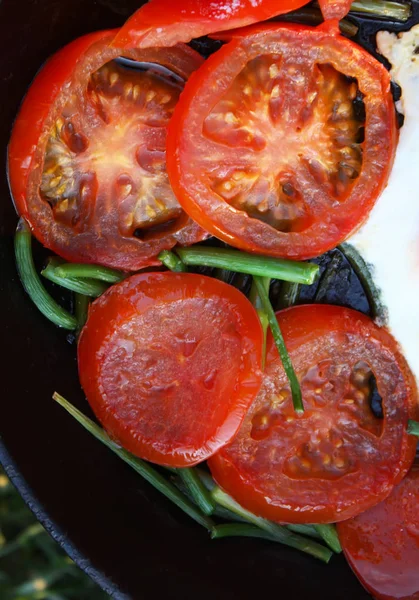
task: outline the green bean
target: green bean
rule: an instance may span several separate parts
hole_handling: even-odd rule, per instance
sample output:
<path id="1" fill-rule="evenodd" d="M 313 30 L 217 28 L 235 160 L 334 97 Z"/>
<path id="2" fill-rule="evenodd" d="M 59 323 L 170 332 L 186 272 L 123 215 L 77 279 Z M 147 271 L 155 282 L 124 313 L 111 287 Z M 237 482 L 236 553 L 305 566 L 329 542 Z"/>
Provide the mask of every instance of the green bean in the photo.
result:
<path id="1" fill-rule="evenodd" d="M 262 350 L 262 370 L 266 369 L 265 368 L 266 360 L 267 338 L 267 331 L 269 324 L 268 316 L 262 305 L 257 289 L 256 284 L 254 279 L 253 279 L 251 288 L 249 298 L 252 303 L 257 311 L 262 328 L 263 337 Z M 269 277 L 262 277 L 261 280 L 267 294 L 269 294 L 270 281 L 271 281 Z"/>
<path id="2" fill-rule="evenodd" d="M 263 530 L 278 542 L 307 553 L 327 563 L 331 559 L 332 553 L 329 549 L 314 541 L 289 531 L 285 527 L 254 515 L 242 507 L 226 493 L 222 491 L 219 487 L 215 487 L 211 493 L 214 500 L 223 507 L 244 518 L 250 523 Z M 238 532 L 238 528 L 245 525 L 229 524 L 235 526 L 234 531 Z M 212 532 L 216 529 L 216 537 L 218 528 L 213 528 Z"/>
<path id="3" fill-rule="evenodd" d="M 210 494 L 201 481 L 193 468 L 178 468 L 177 472 L 190 493 L 190 495 L 195 503 L 205 515 L 209 515 L 213 514 L 215 507 L 215 503 Z"/>
<path id="4" fill-rule="evenodd" d="M 59 394 L 55 391 L 53 398 L 88 431 L 131 467 L 135 471 L 194 520 L 208 530 L 212 530 L 214 524 L 212 520 L 195 507 L 193 503 L 175 487 L 172 483 L 168 481 L 155 469 L 149 464 L 134 456 L 125 450 L 121 448 L 111 440 L 104 430 L 97 425 Z"/>
<path id="5" fill-rule="evenodd" d="M 260 277 L 256 277 L 254 278 L 262 305 L 267 315 L 272 334 L 276 345 L 287 376 L 290 384 L 294 410 L 298 413 L 304 412 L 304 408 L 302 400 L 301 388 L 288 353 L 278 322 L 263 283 Z"/>
<path id="6" fill-rule="evenodd" d="M 17 228 L 14 241 L 16 262 L 18 271 L 23 287 L 40 312 L 51 321 L 58 326 L 70 330 L 75 330 L 77 327 L 77 319 L 57 303 L 48 293 L 42 283 L 36 271 L 33 259 L 31 247 L 31 235 L 29 227 L 24 219 L 20 218 Z"/>
<path id="7" fill-rule="evenodd" d="M 408 422 L 407 432 L 411 435 L 413 435 L 419 437 L 419 423 L 418 421 L 410 420 Z"/>
<path id="8" fill-rule="evenodd" d="M 337 553 L 341 553 L 342 549 L 337 532 L 336 528 L 334 524 L 314 524 L 313 526 L 317 532 L 323 540 L 329 547 L 333 552 Z"/>
<path id="9" fill-rule="evenodd" d="M 67 277 L 60 277 L 57 273 L 57 267 L 61 266 L 61 262 L 57 258 L 52 258 L 45 269 L 41 273 L 45 278 L 60 286 L 75 292 L 92 297 L 97 297 L 103 294 L 109 287 L 104 282 L 94 279 L 90 279 Z"/>
<path id="10" fill-rule="evenodd" d="M 75 295 L 75 315 L 78 323 L 77 330 L 79 334 L 87 320 L 89 304 L 90 304 L 90 297 L 83 294 L 77 293 Z"/>
<path id="11" fill-rule="evenodd" d="M 397 20 L 403 22 L 407 21 L 412 16 L 412 8 L 410 2 L 400 2 L 389 0 L 354 0 L 349 11 L 352 12 L 387 18 L 393 20 Z"/>
<path id="12" fill-rule="evenodd" d="M 186 272 L 187 269 L 181 259 L 174 253 L 168 250 L 164 250 L 158 255 L 158 259 L 170 270 L 174 272 Z"/>
<path id="13" fill-rule="evenodd" d="M 380 293 L 375 284 L 369 269 L 363 258 L 355 248 L 350 243 L 344 243 L 337 247 L 349 262 L 359 279 L 369 302 L 370 307 L 373 318 L 379 319 L 384 323 L 387 321 L 387 317 L 385 309 L 380 301 Z"/>
<path id="14" fill-rule="evenodd" d="M 61 263 L 56 266 L 55 271 L 56 275 L 61 278 L 80 278 L 85 279 L 85 278 L 98 280 L 110 283 L 117 283 L 124 279 L 127 276 L 121 271 L 98 265 L 90 264 L 66 263 Z"/>
<path id="15" fill-rule="evenodd" d="M 278 310 L 288 308 L 295 305 L 298 301 L 300 292 L 300 284 L 292 282 L 288 282 L 282 281 L 278 301 Z"/>
<path id="16" fill-rule="evenodd" d="M 214 267 L 251 275 L 281 279 L 287 281 L 294 281 L 298 283 L 309 284 L 314 282 L 318 273 L 318 266 L 312 263 L 294 261 L 250 254 L 236 250 L 217 248 L 196 245 L 188 248 L 178 248 L 176 251 L 184 263 L 188 265 L 196 265 Z"/>

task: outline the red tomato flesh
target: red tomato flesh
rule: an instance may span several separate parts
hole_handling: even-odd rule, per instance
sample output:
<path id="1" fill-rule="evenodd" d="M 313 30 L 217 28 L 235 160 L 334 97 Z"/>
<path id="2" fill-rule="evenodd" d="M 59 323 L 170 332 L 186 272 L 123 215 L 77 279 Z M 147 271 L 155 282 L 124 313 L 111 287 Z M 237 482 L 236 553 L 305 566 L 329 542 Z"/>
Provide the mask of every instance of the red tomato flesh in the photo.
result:
<path id="1" fill-rule="evenodd" d="M 175 194 L 186 212 L 205 229 L 233 246 L 249 251 L 295 259 L 305 259 L 319 255 L 341 242 L 363 222 L 386 184 L 394 156 L 397 136 L 394 105 L 390 91 L 390 78 L 387 70 L 363 49 L 328 29 L 273 24 L 232 32 L 233 39 L 209 58 L 187 83 L 169 126 L 167 142 L 168 172 Z M 356 109 L 361 99 L 365 114 Z"/>
<path id="2" fill-rule="evenodd" d="M 386 500 L 355 518 L 338 524 L 339 537 L 347 560 L 361 582 L 374 597 L 380 600 L 419 600 L 419 594 L 419 465 L 416 464 L 401 483 L 395 488 Z"/>
<path id="3" fill-rule="evenodd" d="M 19 213 L 27 219 L 36 237 L 46 246 L 69 261 L 94 262 L 127 270 L 134 270 L 159 263 L 156 256 L 161 250 L 173 247 L 176 243 L 189 244 L 203 239 L 206 235 L 181 209 L 170 186 L 166 171 L 165 150 L 167 125 L 186 79 L 202 62 L 202 58 L 189 47 L 180 45 L 175 48 L 124 51 L 125 57 L 169 68 L 171 76 L 164 75 L 155 67 L 145 70 L 128 68 L 114 61 L 122 51 L 108 46 L 115 32 L 100 32 L 80 38 L 57 53 L 39 73 L 28 92 L 14 126 L 9 147 L 9 174 L 12 193 Z"/>
<path id="4" fill-rule="evenodd" d="M 324 305 L 299 306 L 277 313 L 278 322 L 301 386 L 305 412 L 299 415 L 293 409 L 290 387 L 272 337 L 267 340 L 268 350 L 263 384 L 235 439 L 209 460 L 209 465 L 216 481 L 243 506 L 256 514 L 278 522 L 303 523 L 323 523 L 340 521 L 356 515 L 384 499 L 405 474 L 413 461 L 417 442 L 406 433 L 407 420 L 417 414 L 417 393 L 415 381 L 393 338 L 385 329 L 377 327 L 368 317 L 347 308 Z M 374 374 L 382 401 L 384 418 L 375 417 L 370 406 L 370 381 Z"/>
<path id="5" fill-rule="evenodd" d="M 161 46 L 170 46 L 182 42 L 188 42 L 192 39 L 220 31 L 233 29 L 268 19 L 297 9 L 306 4 L 308 0 L 180 0 L 176 1 L 168 0 L 151 0 L 145 4 L 125 23 L 116 36 L 112 44 L 121 48 Z"/>
<path id="6" fill-rule="evenodd" d="M 245 296 L 235 288 L 217 280 L 197 275 L 166 272 L 135 275 L 114 286 L 93 303 L 87 323 L 81 334 L 78 347 L 78 358 L 80 381 L 94 412 L 109 434 L 128 450 L 144 459 L 160 464 L 178 467 L 189 466 L 203 461 L 233 438 L 260 387 L 262 333 L 257 313 Z"/>

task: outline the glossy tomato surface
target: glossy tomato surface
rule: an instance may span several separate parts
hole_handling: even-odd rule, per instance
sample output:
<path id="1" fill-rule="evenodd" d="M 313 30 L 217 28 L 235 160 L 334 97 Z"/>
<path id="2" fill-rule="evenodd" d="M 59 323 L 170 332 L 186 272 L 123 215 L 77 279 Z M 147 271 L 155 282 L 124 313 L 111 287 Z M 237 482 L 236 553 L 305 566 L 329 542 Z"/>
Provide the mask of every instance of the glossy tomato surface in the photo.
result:
<path id="1" fill-rule="evenodd" d="M 156 66 L 148 69 L 130 68 L 115 61 L 122 50 L 108 47 L 116 32 L 104 31 L 81 37 L 61 50 L 49 60 L 34 80 L 24 100 L 13 129 L 8 152 L 8 165 L 11 188 L 17 210 L 28 220 L 34 234 L 44 245 L 69 261 L 94 262 L 127 270 L 158 264 L 157 255 L 161 250 L 198 241 L 207 235 L 181 210 L 168 181 L 165 160 L 166 128 L 185 80 L 202 62 L 201 57 L 189 47 L 181 45 L 174 48 L 124 51 L 125 57 Z"/>
<path id="2" fill-rule="evenodd" d="M 180 42 L 188 42 L 193 39 L 216 32 L 233 29 L 261 21 L 295 10 L 307 3 L 307 0 L 186 0 L 179 1 L 163 0 L 151 0 L 137 11 L 124 25 L 120 30 L 113 43 L 119 47 L 128 48 L 135 47 L 168 46 L 174 45 Z"/>
<path id="3" fill-rule="evenodd" d="M 415 456 L 416 440 L 406 433 L 407 420 L 418 415 L 418 399 L 415 381 L 395 341 L 385 329 L 377 327 L 371 319 L 353 310 L 329 305 L 302 305 L 277 313 L 278 321 L 301 387 L 305 411 L 302 415 L 294 412 L 289 384 L 272 337 L 268 338 L 268 349 L 264 379 L 261 390 L 235 439 L 208 462 L 217 482 L 244 507 L 259 515 L 279 522 L 302 523 L 320 523 L 341 521 L 358 514 L 384 499 L 407 472 Z M 373 413 L 370 403 L 375 384 L 382 402 L 382 419 Z"/>
<path id="4" fill-rule="evenodd" d="M 419 509 L 419 465 L 415 464 L 401 483 L 393 491 L 385 501 L 355 518 L 338 524 L 339 536 L 346 558 L 357 576 L 374 597 L 380 600 L 417 600 L 419 596 Z"/>
<path id="5" fill-rule="evenodd" d="M 237 289 L 218 280 L 194 274 L 165 272 L 136 275 L 111 288 L 93 304 L 78 344 L 78 360 L 80 381 L 93 410 L 109 434 L 125 448 L 144 459 L 168 466 L 183 467 L 202 462 L 233 438 L 260 387 L 261 375 L 262 331 L 256 311 L 247 298 Z"/>
<path id="6" fill-rule="evenodd" d="M 389 74 L 379 62 L 357 45 L 337 34 L 333 28 L 270 24 L 230 32 L 223 37 L 233 39 L 208 59 L 189 81 L 171 119 L 167 141 L 169 179 L 179 201 L 192 218 L 217 237 L 239 248 L 249 251 L 297 259 L 314 257 L 337 245 L 363 222 L 385 185 L 392 165 L 397 139 L 394 104 L 391 96 Z"/>

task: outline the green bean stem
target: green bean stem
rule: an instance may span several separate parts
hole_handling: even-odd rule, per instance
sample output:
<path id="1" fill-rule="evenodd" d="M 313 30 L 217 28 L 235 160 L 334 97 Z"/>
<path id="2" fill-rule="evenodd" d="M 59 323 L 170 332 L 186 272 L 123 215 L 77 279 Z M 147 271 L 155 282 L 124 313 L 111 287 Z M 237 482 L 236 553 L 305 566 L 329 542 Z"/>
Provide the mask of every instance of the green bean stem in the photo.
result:
<path id="1" fill-rule="evenodd" d="M 366 263 L 363 258 L 355 248 L 350 243 L 344 243 L 337 247 L 348 261 L 354 270 L 363 288 L 368 300 L 373 318 L 377 318 L 386 323 L 387 318 L 386 311 L 380 300 L 380 293 L 374 282 L 372 275 Z"/>
<path id="2" fill-rule="evenodd" d="M 208 530 L 212 530 L 214 524 L 212 520 L 195 507 L 193 503 L 172 484 L 168 481 L 155 469 L 151 465 L 136 457 L 120 447 L 112 441 L 102 428 L 97 425 L 82 413 L 62 396 L 55 392 L 53 398 L 73 417 L 88 431 L 131 467 L 135 471 L 194 520 Z"/>
<path id="3" fill-rule="evenodd" d="M 158 259 L 170 270 L 174 272 L 186 272 L 187 268 L 179 257 L 175 253 L 168 250 L 164 250 L 158 255 Z"/>
<path id="4" fill-rule="evenodd" d="M 188 490 L 194 502 L 206 516 L 213 514 L 215 508 L 215 504 L 209 492 L 203 484 L 193 468 L 178 468 L 177 472 Z"/>
<path id="5" fill-rule="evenodd" d="M 267 533 L 278 542 L 307 553 L 327 563 L 331 559 L 332 553 L 329 549 L 314 541 L 297 534 L 293 533 L 285 528 L 285 527 L 254 515 L 242 507 L 226 493 L 216 486 L 211 493 L 214 500 L 223 507 L 244 518 L 251 524 L 253 524 Z M 233 524 L 239 527 L 240 525 Z"/>
<path id="6" fill-rule="evenodd" d="M 75 330 L 77 327 L 77 319 L 57 303 L 49 294 L 44 287 L 36 271 L 33 259 L 31 246 L 32 238 L 29 227 L 25 220 L 21 218 L 17 226 L 14 243 L 17 269 L 24 289 L 40 312 L 51 321 L 58 326 L 68 330 Z"/>
<path id="7" fill-rule="evenodd" d="M 77 330 L 79 333 L 87 321 L 89 304 L 90 304 L 90 297 L 83 294 L 77 293 L 75 295 L 75 315 L 78 323 Z"/>
<path id="8" fill-rule="evenodd" d="M 292 282 L 288 282 L 282 281 L 280 291 L 278 302 L 278 309 L 283 309 L 288 308 L 295 305 L 298 301 L 300 292 L 300 284 Z"/>
<path id="9" fill-rule="evenodd" d="M 314 524 L 313 526 L 316 531 L 322 539 L 329 547 L 333 552 L 337 553 L 341 553 L 342 549 L 337 532 L 336 528 L 334 524 Z"/>
<path id="10" fill-rule="evenodd" d="M 263 337 L 262 350 L 262 370 L 266 369 L 265 368 L 266 360 L 267 336 L 267 331 L 269 324 L 268 318 L 267 314 L 262 305 L 256 286 L 254 279 L 253 279 L 251 288 L 249 298 L 256 310 L 257 311 L 262 328 Z M 269 294 L 270 281 L 272 281 L 267 277 L 261 278 L 267 294 Z"/>
<path id="11" fill-rule="evenodd" d="M 61 266 L 61 261 L 55 258 L 51 258 L 46 268 L 41 273 L 45 278 L 60 286 L 75 292 L 92 297 L 98 297 L 104 293 L 108 288 L 107 284 L 101 281 L 93 279 L 89 279 L 68 277 L 60 277 L 57 273 L 57 267 Z"/>
<path id="12" fill-rule="evenodd" d="M 262 305 L 267 315 L 272 334 L 290 384 L 294 408 L 297 413 L 303 413 L 304 409 L 300 385 L 296 375 L 291 361 L 276 317 L 263 283 L 260 277 L 255 277 L 254 279 Z"/>
<path id="13" fill-rule="evenodd" d="M 410 18 L 412 14 L 412 8 L 410 2 L 400 2 L 389 0 L 356 0 L 352 2 L 350 10 L 352 12 L 387 18 L 404 22 Z"/>
<path id="14" fill-rule="evenodd" d="M 306 284 L 310 284 L 314 282 L 318 273 L 318 266 L 312 263 L 300 262 L 257 255 L 250 254 L 232 249 L 214 248 L 196 245 L 188 248 L 177 248 L 176 251 L 184 263 L 188 265 L 196 265 L 220 268 L 247 274 L 258 276 L 274 278 Z"/>
<path id="15" fill-rule="evenodd" d="M 408 422 L 407 432 L 411 435 L 413 435 L 419 437 L 419 423 L 418 421 L 410 420 Z"/>
<path id="16" fill-rule="evenodd" d="M 61 263 L 56 266 L 55 271 L 56 275 L 61 278 L 71 278 L 94 279 L 109 283 L 116 283 L 122 281 L 127 275 L 121 271 L 98 265 L 90 264 L 68 263 Z"/>

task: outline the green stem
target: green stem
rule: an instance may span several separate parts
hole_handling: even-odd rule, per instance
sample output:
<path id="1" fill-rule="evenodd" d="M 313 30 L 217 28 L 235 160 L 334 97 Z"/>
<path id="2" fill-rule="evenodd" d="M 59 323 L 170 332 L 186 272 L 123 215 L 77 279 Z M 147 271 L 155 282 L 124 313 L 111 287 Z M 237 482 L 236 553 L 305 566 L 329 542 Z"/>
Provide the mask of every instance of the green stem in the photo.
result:
<path id="1" fill-rule="evenodd" d="M 193 501 L 205 515 L 209 515 L 213 514 L 215 508 L 215 504 L 209 492 L 203 484 L 193 468 L 178 468 L 177 472 L 185 485 Z"/>
<path id="2" fill-rule="evenodd" d="M 77 320 L 67 311 L 58 304 L 48 293 L 44 287 L 36 271 L 33 259 L 31 245 L 32 238 L 29 227 L 22 217 L 17 226 L 14 243 L 17 269 L 23 286 L 28 295 L 41 313 L 56 325 L 65 329 L 72 330 L 77 329 Z"/>
<path id="3" fill-rule="evenodd" d="M 329 547 L 333 552 L 338 553 L 342 553 L 342 548 L 340 543 L 335 525 L 331 524 L 314 524 L 313 526 L 316 531 L 323 540 Z"/>
<path id="4" fill-rule="evenodd" d="M 293 306 L 298 302 L 300 291 L 300 284 L 291 282 L 281 282 L 281 286 L 278 301 L 278 311 Z"/>
<path id="5" fill-rule="evenodd" d="M 327 563 L 332 556 L 332 552 L 327 548 L 310 539 L 305 538 L 286 529 L 285 527 L 254 515 L 242 507 L 226 493 L 222 491 L 219 487 L 215 487 L 211 493 L 214 500 L 219 504 L 225 508 L 245 519 L 250 523 L 263 530 L 276 541 L 299 550 L 307 553 Z M 240 525 L 233 524 L 238 528 Z"/>
<path id="6" fill-rule="evenodd" d="M 41 273 L 45 278 L 60 286 L 75 292 L 92 297 L 98 297 L 104 293 L 108 288 L 107 284 L 101 281 L 93 279 L 73 278 L 67 276 L 62 277 L 57 274 L 57 268 L 61 266 L 61 261 L 55 258 L 51 258 L 46 268 Z"/>
<path id="7" fill-rule="evenodd" d="M 90 304 L 90 300 L 89 296 L 79 293 L 75 293 L 75 315 L 78 323 L 77 330 L 79 332 L 81 331 L 87 321 L 89 304 Z"/>
<path id="8" fill-rule="evenodd" d="M 126 274 L 120 271 L 99 265 L 89 264 L 67 263 L 62 263 L 56 266 L 55 271 L 56 275 L 61 278 L 80 278 L 85 279 L 85 278 L 98 280 L 109 283 L 116 283 L 121 281 L 126 278 Z"/>
<path id="9" fill-rule="evenodd" d="M 399 2 L 388 0 L 354 0 L 349 11 L 352 12 L 387 18 L 392 20 L 396 20 L 404 22 L 410 18 L 412 14 L 412 8 L 410 2 Z"/>
<path id="10" fill-rule="evenodd" d="M 380 300 L 380 293 L 374 282 L 370 271 L 366 263 L 363 258 L 355 248 L 350 243 L 344 243 L 337 247 L 348 261 L 354 270 L 363 288 L 369 302 L 371 312 L 373 319 L 379 319 L 385 323 L 387 319 L 386 311 Z"/>
<path id="11" fill-rule="evenodd" d="M 274 278 L 306 284 L 310 284 L 314 282 L 318 273 L 318 266 L 312 263 L 300 262 L 250 254 L 236 250 L 229 249 L 215 248 L 196 245 L 188 248 L 177 248 L 176 251 L 184 263 L 188 265 L 196 265 L 214 267 L 258 276 Z"/>
<path id="12" fill-rule="evenodd" d="M 265 368 L 266 360 L 267 336 L 267 331 L 269 324 L 268 316 L 262 305 L 257 289 L 256 284 L 254 279 L 253 279 L 251 288 L 249 298 L 256 310 L 257 311 L 262 328 L 263 335 L 262 354 L 262 370 L 266 369 Z M 261 280 L 267 294 L 269 295 L 270 279 L 269 277 L 262 277 Z"/>
<path id="13" fill-rule="evenodd" d="M 413 435 L 419 437 L 419 423 L 418 421 L 410 420 L 408 421 L 407 432 L 411 435 Z"/>
<path id="14" fill-rule="evenodd" d="M 291 361 L 276 317 L 263 283 L 260 277 L 255 277 L 254 280 L 264 309 L 267 315 L 272 334 L 276 345 L 287 376 L 290 384 L 294 408 L 297 413 L 303 413 L 304 409 L 300 385 L 296 375 Z"/>
<path id="15" fill-rule="evenodd" d="M 168 481 L 156 470 L 152 466 L 131 454 L 114 443 L 102 429 L 59 394 L 55 392 L 53 398 L 89 432 L 111 450 L 154 487 L 198 523 L 210 531 L 214 525 L 213 521 L 194 506 L 194 504 L 177 489 L 173 484 Z"/>
<path id="16" fill-rule="evenodd" d="M 158 259 L 170 270 L 174 272 L 186 272 L 187 268 L 179 257 L 174 253 L 168 250 L 164 250 L 158 255 Z"/>

